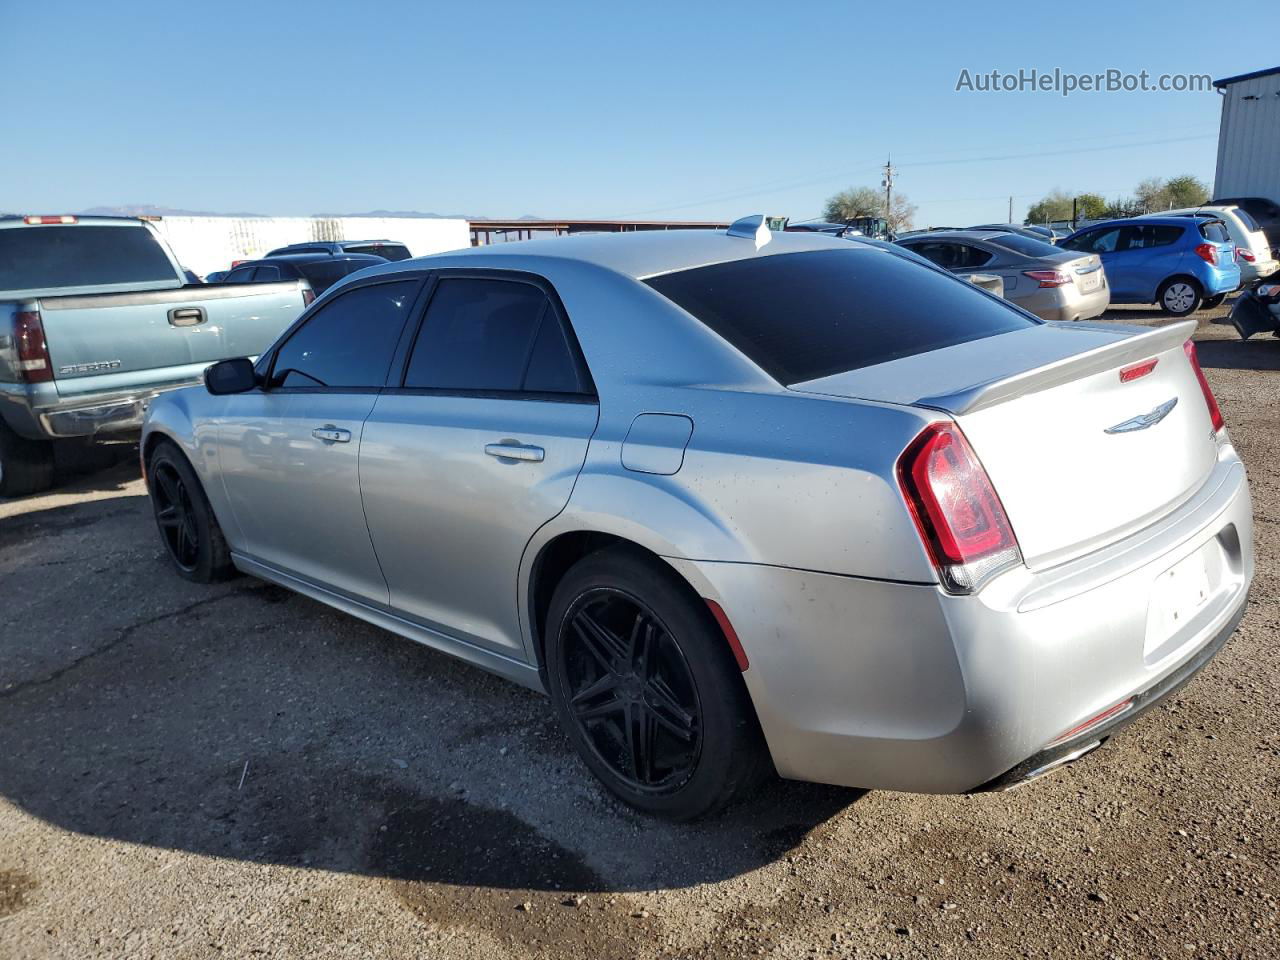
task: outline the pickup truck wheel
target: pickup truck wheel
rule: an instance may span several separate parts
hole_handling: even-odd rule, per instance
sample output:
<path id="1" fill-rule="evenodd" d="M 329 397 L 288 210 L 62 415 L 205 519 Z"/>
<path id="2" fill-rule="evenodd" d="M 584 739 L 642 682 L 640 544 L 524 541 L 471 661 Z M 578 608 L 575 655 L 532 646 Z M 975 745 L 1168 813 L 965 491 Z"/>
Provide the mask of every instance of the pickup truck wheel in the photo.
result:
<path id="1" fill-rule="evenodd" d="M 193 582 L 208 583 L 226 579 L 235 573 L 228 546 L 198 479 L 186 458 L 175 445 L 166 441 L 156 448 L 148 462 L 147 479 L 158 530 L 171 560 L 179 575 Z"/>
<path id="2" fill-rule="evenodd" d="M 30 440 L 14 433 L 4 422 L 0 420 L 0 497 L 13 497 L 34 494 L 52 487 L 54 476 L 53 446 L 47 441 Z"/>

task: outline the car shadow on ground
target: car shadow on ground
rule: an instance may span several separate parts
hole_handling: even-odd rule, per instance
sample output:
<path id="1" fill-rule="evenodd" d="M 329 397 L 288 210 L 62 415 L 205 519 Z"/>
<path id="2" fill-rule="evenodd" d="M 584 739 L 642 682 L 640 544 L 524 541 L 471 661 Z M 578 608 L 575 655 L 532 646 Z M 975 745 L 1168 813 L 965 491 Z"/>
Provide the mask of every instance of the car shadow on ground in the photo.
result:
<path id="1" fill-rule="evenodd" d="M 83 633 L 57 662 L 0 689 L 0 795 L 29 814 L 79 834 L 233 860 L 359 874 L 402 882 L 401 897 L 415 911 L 485 913 L 485 897 L 580 896 L 689 886 L 732 878 L 777 861 L 856 800 L 858 791 L 774 780 L 719 817 L 687 826 L 645 818 L 617 803 L 594 783 L 555 724 L 547 699 L 284 590 L 245 578 L 212 589 L 176 582 L 154 545 L 144 498 L 131 498 L 93 536 L 138 542 L 149 553 L 136 569 L 77 582 L 78 595 L 48 600 L 83 607 Z M 122 625 L 96 629 L 94 611 L 124 604 L 137 608 Z M 89 504 L 41 511 L 48 529 L 73 524 Z M 40 644 L 42 611 L 36 606 L 18 628 Z"/>
<path id="2" fill-rule="evenodd" d="M 1268 336 L 1254 336 L 1249 341 L 1235 340 L 1196 340 L 1196 351 L 1200 363 L 1204 368 L 1268 371 L 1280 370 L 1280 339 Z"/>

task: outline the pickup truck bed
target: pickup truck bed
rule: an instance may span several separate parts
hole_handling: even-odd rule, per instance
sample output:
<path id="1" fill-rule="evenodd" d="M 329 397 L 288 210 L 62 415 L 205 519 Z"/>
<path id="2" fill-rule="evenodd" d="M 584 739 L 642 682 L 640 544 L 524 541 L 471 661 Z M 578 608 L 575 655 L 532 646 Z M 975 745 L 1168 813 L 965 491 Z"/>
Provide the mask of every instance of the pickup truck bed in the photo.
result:
<path id="1" fill-rule="evenodd" d="M 0 497 L 31 493 L 48 486 L 52 478 L 52 442 L 61 438 L 123 435 L 139 430 L 148 402 L 160 392 L 198 383 L 205 368 L 217 360 L 259 354 L 294 320 L 309 300 L 310 288 L 302 281 L 221 285 L 185 285 L 181 268 L 156 232 L 143 221 L 108 218 L 78 218 L 72 223 L 31 223 L 0 220 Z"/>

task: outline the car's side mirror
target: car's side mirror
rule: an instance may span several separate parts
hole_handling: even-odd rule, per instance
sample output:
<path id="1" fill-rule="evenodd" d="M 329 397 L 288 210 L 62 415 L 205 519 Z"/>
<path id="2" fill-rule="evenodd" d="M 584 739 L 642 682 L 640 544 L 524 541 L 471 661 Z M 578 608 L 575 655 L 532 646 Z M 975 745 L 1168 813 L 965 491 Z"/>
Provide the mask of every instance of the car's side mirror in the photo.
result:
<path id="1" fill-rule="evenodd" d="M 247 358 L 237 358 L 220 361 L 207 368 L 204 375 L 205 387 L 211 395 L 224 395 L 248 392 L 258 386 L 258 379 L 252 361 Z"/>

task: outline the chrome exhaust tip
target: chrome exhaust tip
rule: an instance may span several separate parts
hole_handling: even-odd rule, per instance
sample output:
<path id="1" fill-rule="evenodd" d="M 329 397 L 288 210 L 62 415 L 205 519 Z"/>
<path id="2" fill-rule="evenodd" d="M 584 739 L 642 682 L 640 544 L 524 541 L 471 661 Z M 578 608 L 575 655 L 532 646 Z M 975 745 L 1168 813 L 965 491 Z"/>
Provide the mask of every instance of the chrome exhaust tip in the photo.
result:
<path id="1" fill-rule="evenodd" d="M 1101 746 L 1103 740 L 1099 739 L 1075 749 L 1027 772 L 1023 777 L 1002 787 L 1000 792 L 1008 792 L 1049 774 L 1056 770 L 1081 758 Z"/>

